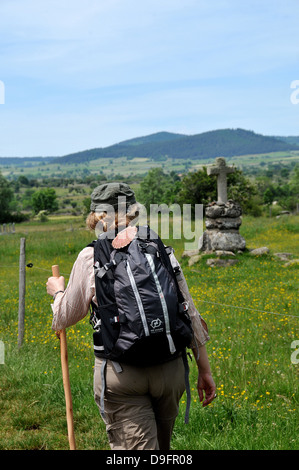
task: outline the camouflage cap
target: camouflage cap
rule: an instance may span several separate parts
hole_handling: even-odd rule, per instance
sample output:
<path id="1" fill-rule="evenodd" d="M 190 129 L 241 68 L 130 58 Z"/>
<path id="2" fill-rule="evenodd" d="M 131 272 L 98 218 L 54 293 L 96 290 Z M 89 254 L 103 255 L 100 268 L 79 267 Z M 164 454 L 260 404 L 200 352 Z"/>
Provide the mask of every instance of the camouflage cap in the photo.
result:
<path id="1" fill-rule="evenodd" d="M 100 212 L 109 210 L 109 207 L 113 206 L 114 209 L 117 209 L 119 203 L 126 203 L 126 207 L 135 203 L 136 203 L 135 195 L 133 191 L 127 184 L 123 183 L 106 183 L 99 186 L 94 189 L 91 195 L 91 201 L 90 210 Z"/>

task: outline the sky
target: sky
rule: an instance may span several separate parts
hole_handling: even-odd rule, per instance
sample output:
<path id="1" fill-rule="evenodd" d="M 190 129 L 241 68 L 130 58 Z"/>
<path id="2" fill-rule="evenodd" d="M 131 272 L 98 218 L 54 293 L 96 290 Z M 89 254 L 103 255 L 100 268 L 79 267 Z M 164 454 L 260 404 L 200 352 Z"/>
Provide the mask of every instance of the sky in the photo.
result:
<path id="1" fill-rule="evenodd" d="M 109 146 L 124 140 L 163 131 L 192 135 L 216 129 L 241 128 L 265 135 L 299 135 L 299 0 L 293 0 L 25 0 L 0 0 L 0 156 L 60 156 L 88 149 Z"/>

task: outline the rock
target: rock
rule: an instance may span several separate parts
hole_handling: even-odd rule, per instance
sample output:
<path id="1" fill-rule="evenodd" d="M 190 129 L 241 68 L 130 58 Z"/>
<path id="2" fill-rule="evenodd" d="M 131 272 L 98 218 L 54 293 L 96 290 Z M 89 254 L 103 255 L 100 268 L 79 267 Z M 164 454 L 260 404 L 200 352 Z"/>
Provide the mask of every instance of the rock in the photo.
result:
<path id="1" fill-rule="evenodd" d="M 283 265 L 286 267 L 295 265 L 299 265 L 299 259 L 295 259 L 293 260 L 289 261 Z"/>
<path id="2" fill-rule="evenodd" d="M 228 200 L 227 202 L 223 204 L 224 203 L 215 202 L 207 205 L 205 209 L 205 217 L 215 219 L 221 217 L 225 217 L 236 218 L 241 216 L 242 214 L 242 210 L 240 204 L 232 200 Z"/>
<path id="3" fill-rule="evenodd" d="M 235 257 L 235 253 L 231 251 L 220 250 L 216 250 L 215 254 L 220 257 L 223 256 L 231 256 Z"/>
<path id="4" fill-rule="evenodd" d="M 214 250 L 234 251 L 233 252 L 240 250 L 244 250 L 246 245 L 244 238 L 237 232 L 218 232 L 214 238 L 212 242 L 213 251 Z"/>
<path id="5" fill-rule="evenodd" d="M 259 247 L 261 248 L 257 248 L 250 251 L 250 255 L 254 256 L 258 256 L 269 253 L 269 248 L 267 247 Z"/>
<path id="6" fill-rule="evenodd" d="M 238 230 L 242 223 L 242 221 L 240 217 L 233 218 L 229 217 L 224 217 L 222 218 L 217 218 L 213 219 L 209 218 L 206 218 L 205 223 L 207 229 L 229 230 L 233 229 Z"/>
<path id="7" fill-rule="evenodd" d="M 202 251 L 216 251 L 216 250 L 237 252 L 239 250 L 244 250 L 246 246 L 245 239 L 237 231 L 227 232 L 223 232 L 210 230 L 204 232 L 199 241 L 199 250 Z"/>
<path id="8" fill-rule="evenodd" d="M 213 218 L 215 219 L 221 217 L 224 211 L 224 204 L 220 205 L 215 203 L 212 204 L 214 205 L 208 205 L 205 209 L 205 216 L 208 218 Z"/>
<path id="9" fill-rule="evenodd" d="M 276 219 L 280 219 L 281 216 L 287 216 L 291 215 L 291 212 L 287 211 L 281 211 L 281 213 L 280 211 L 276 217 Z"/>
<path id="10" fill-rule="evenodd" d="M 188 263 L 189 267 L 193 266 L 196 263 L 201 259 L 201 255 L 194 255 L 190 257 Z"/>
<path id="11" fill-rule="evenodd" d="M 274 256 L 278 257 L 280 260 L 285 261 L 289 260 L 289 258 L 293 256 L 292 253 L 274 253 Z"/>
<path id="12" fill-rule="evenodd" d="M 190 257 L 195 255 L 199 254 L 199 250 L 198 249 L 196 250 L 186 250 L 183 252 L 181 257 L 184 258 Z"/>
<path id="13" fill-rule="evenodd" d="M 205 231 L 200 237 L 199 239 L 198 246 L 199 251 L 204 251 L 204 252 L 208 251 L 208 243 L 207 232 Z"/>
<path id="14" fill-rule="evenodd" d="M 219 259 L 208 259 L 207 261 L 207 265 L 211 267 L 219 266 L 224 267 L 230 266 L 234 265 L 238 263 L 238 260 L 236 259 L 221 259 L 217 258 Z"/>

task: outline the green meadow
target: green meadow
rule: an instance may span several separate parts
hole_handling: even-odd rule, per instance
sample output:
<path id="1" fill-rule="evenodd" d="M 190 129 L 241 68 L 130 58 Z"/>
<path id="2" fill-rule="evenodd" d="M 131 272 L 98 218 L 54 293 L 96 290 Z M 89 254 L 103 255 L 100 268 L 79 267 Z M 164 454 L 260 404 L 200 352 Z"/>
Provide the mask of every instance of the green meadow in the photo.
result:
<path id="1" fill-rule="evenodd" d="M 190 361 L 190 381 L 192 392 L 192 401 L 189 425 L 184 424 L 185 396 L 181 400 L 180 411 L 174 430 L 172 450 L 298 450 L 298 379 L 299 363 L 298 298 L 299 265 L 295 263 L 288 266 L 274 254 L 278 252 L 292 253 L 291 259 L 299 259 L 299 215 L 279 218 L 244 217 L 241 230 L 249 249 L 265 246 L 271 251 L 266 255 L 252 257 L 249 252 L 237 255 L 238 263 L 230 267 L 207 267 L 206 256 L 190 267 L 187 258 L 183 258 L 184 240 L 164 240 L 174 246 L 176 255 L 181 264 L 197 309 L 207 322 L 211 339 L 207 346 L 218 396 L 211 405 L 203 409 L 196 393 L 196 368 L 194 361 Z M 4 354 L 4 363 L 0 365 L 0 450 L 7 450 L 63 450 L 68 448 L 65 406 L 60 360 L 59 341 L 51 328 L 51 298 L 47 295 L 45 285 L 53 264 L 58 264 L 67 281 L 78 252 L 95 238 L 93 234 L 86 230 L 82 217 L 50 217 L 46 223 L 30 222 L 16 225 L 16 233 L 0 237 L 0 339 Z M 68 353 L 77 449 L 109 449 L 106 433 L 93 397 L 93 367 L 92 330 L 87 317 L 76 325 L 67 329 Z M 33 263 L 33 268 L 26 268 L 26 293 L 25 334 L 23 346 L 18 350 L 18 270 L 20 237 L 26 237 L 26 263 Z"/>
<path id="2" fill-rule="evenodd" d="M 156 160 L 151 158 L 138 157 L 130 158 L 124 156 L 112 160 L 111 158 L 101 158 L 85 162 L 60 164 L 40 161 L 25 162 L 22 166 L 19 164 L 9 164 L 9 159 L 7 164 L 0 164 L 1 173 L 8 179 L 14 179 L 20 176 L 24 176 L 32 179 L 86 177 L 89 175 L 100 173 L 110 178 L 116 178 L 120 175 L 127 178 L 145 175 L 151 168 L 161 167 L 169 172 L 174 171 L 178 173 L 190 170 L 197 170 L 208 164 L 214 163 L 215 159 L 211 158 L 202 159 L 170 158 L 166 156 L 160 160 Z M 226 158 L 228 164 L 236 166 L 241 169 L 255 167 L 260 167 L 260 165 L 277 163 L 285 165 L 299 162 L 299 151 L 281 151 L 279 152 L 274 152 L 246 155 L 238 155 Z"/>

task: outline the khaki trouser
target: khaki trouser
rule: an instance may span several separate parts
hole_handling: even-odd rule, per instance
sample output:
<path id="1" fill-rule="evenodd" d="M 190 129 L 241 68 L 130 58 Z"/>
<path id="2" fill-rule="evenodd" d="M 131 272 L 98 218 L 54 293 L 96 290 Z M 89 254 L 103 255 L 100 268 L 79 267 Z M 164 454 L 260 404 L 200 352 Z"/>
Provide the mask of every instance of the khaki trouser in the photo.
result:
<path id="1" fill-rule="evenodd" d="M 183 359 L 180 357 L 166 363 L 144 368 L 121 364 L 123 370 L 120 374 L 115 371 L 111 362 L 107 361 L 106 372 L 106 385 L 104 402 L 105 410 L 104 420 L 111 449 L 116 450 L 168 450 L 175 421 L 179 408 L 179 401 L 185 389 Z M 101 376 L 102 359 L 95 358 L 94 385 L 95 400 L 99 407 L 102 387 Z"/>

